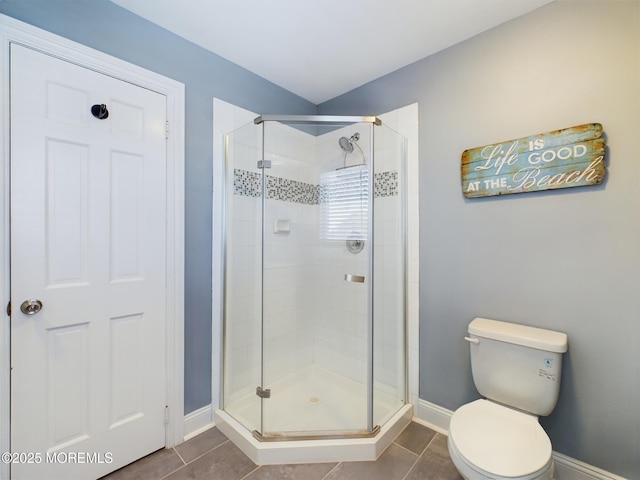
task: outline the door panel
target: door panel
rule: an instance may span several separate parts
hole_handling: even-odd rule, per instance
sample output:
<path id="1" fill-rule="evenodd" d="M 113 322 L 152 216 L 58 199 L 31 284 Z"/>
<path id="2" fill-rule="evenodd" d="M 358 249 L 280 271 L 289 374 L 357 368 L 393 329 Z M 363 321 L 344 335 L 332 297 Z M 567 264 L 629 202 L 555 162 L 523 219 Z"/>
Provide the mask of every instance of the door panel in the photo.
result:
<path id="1" fill-rule="evenodd" d="M 40 463 L 12 466 L 12 479 L 96 478 L 165 446 L 166 371 L 165 315 L 166 201 L 166 97 L 145 89 L 17 45 L 11 46 L 11 287 L 12 294 L 11 339 L 12 384 L 11 451 L 40 453 Z M 27 299 L 40 299 L 43 310 L 30 316 L 21 312 L 20 304 Z M 91 106 L 106 104 L 110 115 L 101 121 L 91 114 Z"/>
<path id="2" fill-rule="evenodd" d="M 46 170 L 45 177 L 46 205 L 44 234 L 46 279 L 46 288 L 68 286 L 81 283 L 87 284 L 89 267 L 87 263 L 88 258 L 89 222 L 87 197 L 88 193 L 88 168 L 89 146 L 49 138 L 45 140 Z"/>

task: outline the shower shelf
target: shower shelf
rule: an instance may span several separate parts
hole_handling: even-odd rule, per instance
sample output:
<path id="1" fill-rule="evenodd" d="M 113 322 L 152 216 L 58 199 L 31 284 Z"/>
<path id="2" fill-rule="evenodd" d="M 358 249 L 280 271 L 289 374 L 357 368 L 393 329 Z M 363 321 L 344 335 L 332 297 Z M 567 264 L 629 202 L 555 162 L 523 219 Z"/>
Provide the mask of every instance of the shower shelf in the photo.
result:
<path id="1" fill-rule="evenodd" d="M 290 220 L 286 219 L 276 219 L 274 220 L 273 229 L 273 233 L 276 234 L 286 234 L 290 233 L 291 225 L 291 224 Z"/>

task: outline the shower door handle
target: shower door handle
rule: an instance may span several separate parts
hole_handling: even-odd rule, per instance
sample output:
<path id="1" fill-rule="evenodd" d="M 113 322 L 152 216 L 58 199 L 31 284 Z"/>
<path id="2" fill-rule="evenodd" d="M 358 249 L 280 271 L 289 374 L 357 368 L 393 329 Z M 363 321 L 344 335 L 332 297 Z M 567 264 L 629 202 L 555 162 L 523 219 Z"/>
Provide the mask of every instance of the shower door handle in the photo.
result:
<path id="1" fill-rule="evenodd" d="M 365 279 L 365 277 L 364 276 L 348 274 L 345 274 L 345 278 L 344 276 L 345 281 L 350 282 L 360 283 L 364 283 Z"/>

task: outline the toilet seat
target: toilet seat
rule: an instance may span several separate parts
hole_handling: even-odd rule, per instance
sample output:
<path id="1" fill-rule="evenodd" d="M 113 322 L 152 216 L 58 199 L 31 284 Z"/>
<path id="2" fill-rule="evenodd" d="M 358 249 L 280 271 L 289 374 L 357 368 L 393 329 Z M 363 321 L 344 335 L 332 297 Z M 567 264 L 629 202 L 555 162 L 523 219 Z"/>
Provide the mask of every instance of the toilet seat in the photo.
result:
<path id="1" fill-rule="evenodd" d="M 458 452 L 454 444 L 449 436 L 448 441 L 448 448 L 450 457 L 463 479 L 468 480 L 553 480 L 554 478 L 554 464 L 551 459 L 548 465 L 541 470 L 532 474 L 518 477 L 504 477 L 482 470 L 476 466 L 469 464 L 465 458 Z"/>
<path id="2" fill-rule="evenodd" d="M 449 442 L 457 457 L 475 471 L 489 478 L 525 478 L 529 479 L 540 478 L 552 467 L 551 442 L 535 416 L 483 399 L 462 406 L 452 415 L 449 431 Z"/>

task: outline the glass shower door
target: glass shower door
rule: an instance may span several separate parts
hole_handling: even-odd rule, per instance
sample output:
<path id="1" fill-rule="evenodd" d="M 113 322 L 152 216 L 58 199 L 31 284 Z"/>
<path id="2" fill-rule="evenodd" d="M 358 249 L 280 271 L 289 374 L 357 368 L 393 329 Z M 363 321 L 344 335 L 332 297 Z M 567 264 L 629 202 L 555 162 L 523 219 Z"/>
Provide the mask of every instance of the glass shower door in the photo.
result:
<path id="1" fill-rule="evenodd" d="M 262 365 L 262 171 L 258 167 L 258 162 L 262 157 L 262 128 L 251 123 L 227 134 L 225 138 L 226 168 L 224 266 L 224 317 L 223 409 L 250 431 L 261 430 L 262 416 L 260 399 L 256 394 L 256 388 L 261 385 Z"/>
<path id="2" fill-rule="evenodd" d="M 331 128 L 330 132 L 318 134 L 318 128 L 269 121 L 263 123 L 265 174 L 263 237 L 264 243 L 263 270 L 263 365 L 262 434 L 265 439 L 362 433 L 369 431 L 369 334 L 369 250 L 367 240 L 359 243 L 365 247 L 357 253 L 349 252 L 348 241 L 366 237 L 369 196 L 369 168 L 363 164 L 370 156 L 371 125 L 362 124 Z M 360 136 L 361 149 L 346 160 L 353 166 L 344 170 L 346 156 L 339 143 L 341 137 L 351 138 L 356 131 Z M 344 213 L 357 217 L 357 222 L 329 235 L 327 228 L 345 221 Z M 351 206 L 344 203 L 333 209 L 345 194 L 358 193 Z"/>
<path id="3" fill-rule="evenodd" d="M 373 398 L 374 404 L 374 424 L 383 425 L 406 403 L 406 358 L 405 291 L 406 287 L 405 232 L 405 186 L 404 175 L 406 151 L 405 138 L 384 124 L 376 128 L 374 183 L 374 253 L 373 257 L 374 269 L 374 286 L 373 290 L 374 386 Z"/>

